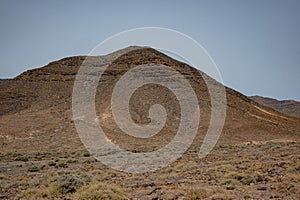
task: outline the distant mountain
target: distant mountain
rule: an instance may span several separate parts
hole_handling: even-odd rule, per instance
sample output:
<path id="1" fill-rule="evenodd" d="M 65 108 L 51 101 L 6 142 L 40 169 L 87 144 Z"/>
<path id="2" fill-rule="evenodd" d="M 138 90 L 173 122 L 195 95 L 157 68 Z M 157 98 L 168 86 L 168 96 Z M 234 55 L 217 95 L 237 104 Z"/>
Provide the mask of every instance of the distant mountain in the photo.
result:
<path id="1" fill-rule="evenodd" d="M 7 79 L 0 79 L 0 85 L 3 85 L 9 82 L 11 80 Z"/>
<path id="2" fill-rule="evenodd" d="M 251 96 L 249 98 L 258 103 L 271 108 L 275 110 L 290 116 L 292 116 L 300 118 L 300 102 L 293 100 L 282 100 L 282 101 L 271 98 L 264 97 L 258 96 Z"/>

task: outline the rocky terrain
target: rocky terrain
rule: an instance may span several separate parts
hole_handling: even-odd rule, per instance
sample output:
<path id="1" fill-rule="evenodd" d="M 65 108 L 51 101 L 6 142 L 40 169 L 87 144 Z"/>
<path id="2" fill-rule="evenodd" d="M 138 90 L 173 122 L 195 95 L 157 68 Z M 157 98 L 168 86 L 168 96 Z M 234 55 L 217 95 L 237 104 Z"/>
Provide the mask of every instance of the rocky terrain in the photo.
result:
<path id="1" fill-rule="evenodd" d="M 265 97 L 257 96 L 248 97 L 260 104 L 271 108 L 287 115 L 296 117 L 300 118 L 300 102 L 293 100 L 281 100 L 281 101 L 274 99 Z"/>
<path id="2" fill-rule="evenodd" d="M 188 150 L 182 158 L 166 168 L 153 172 L 149 172 L 142 174 L 130 174 L 113 170 L 106 167 L 87 153 L 83 151 L 76 151 L 68 153 L 63 151 L 47 151 L 23 154 L 17 152 L 1 153 L 0 174 L 1 189 L 0 198 L 5 199 L 296 199 L 300 198 L 299 184 L 300 180 L 300 143 L 283 141 L 279 142 L 251 143 L 236 145 L 218 145 L 206 158 L 199 160 L 197 156 L 197 149 L 192 148 Z"/>
<path id="3" fill-rule="evenodd" d="M 44 67 L 26 71 L 14 79 L 0 81 L 0 143 L 1 147 L 0 162 L 0 198 L 5 199 L 271 199 L 300 199 L 300 193 L 300 153 L 300 119 L 288 116 L 260 104 L 238 92 L 226 87 L 227 105 L 226 121 L 217 145 L 208 156 L 200 160 L 197 155 L 209 125 L 211 110 L 210 96 L 203 77 L 207 78 L 212 84 L 219 84 L 204 73 L 171 58 L 151 48 L 130 47 L 101 57 L 101 62 L 84 63 L 85 56 L 69 57 L 50 63 Z M 150 106 L 158 103 L 165 106 L 168 116 L 165 126 L 159 134 L 147 139 L 136 138 L 123 133 L 116 124 L 112 116 L 110 103 L 113 87 L 125 72 L 137 65 L 153 63 L 167 65 L 184 75 L 196 93 L 199 103 L 201 116 L 199 129 L 193 143 L 181 159 L 169 166 L 157 171 L 140 174 L 131 174 L 110 169 L 89 154 L 81 142 L 74 126 L 71 107 L 73 86 L 76 74 L 82 63 L 96 68 L 108 63 L 111 63 L 99 81 L 96 97 L 97 120 L 110 140 L 122 148 L 135 152 L 146 152 L 155 150 L 167 144 L 175 135 L 180 116 L 180 106 L 170 91 L 158 85 L 148 85 L 135 92 L 130 101 L 131 118 L 138 124 L 149 124 L 148 111 Z M 90 58 L 97 61 L 98 57 Z"/>

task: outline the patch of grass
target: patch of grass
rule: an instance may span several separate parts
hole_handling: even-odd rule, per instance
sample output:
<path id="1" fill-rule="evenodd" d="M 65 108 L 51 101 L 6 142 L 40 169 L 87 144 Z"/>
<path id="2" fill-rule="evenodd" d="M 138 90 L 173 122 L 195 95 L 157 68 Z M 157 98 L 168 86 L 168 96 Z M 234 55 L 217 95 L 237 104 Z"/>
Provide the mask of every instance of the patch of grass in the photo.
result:
<path id="1" fill-rule="evenodd" d="M 28 168 L 28 172 L 36 172 L 40 171 L 40 168 L 34 165 L 33 165 Z"/>
<path id="2" fill-rule="evenodd" d="M 214 189 L 212 193 L 214 195 L 210 196 L 210 199 L 225 199 L 223 200 L 228 199 L 235 199 L 231 197 L 230 196 L 230 195 L 227 190 L 224 190 L 220 188 L 215 188 L 217 189 Z"/>
<path id="3" fill-rule="evenodd" d="M 238 186 L 242 185 L 241 182 L 237 181 L 239 180 L 231 179 L 225 179 L 219 184 L 224 185 L 229 185 Z"/>
<path id="4" fill-rule="evenodd" d="M 44 156 L 35 156 L 35 158 L 37 161 L 41 161 L 43 157 Z"/>
<path id="5" fill-rule="evenodd" d="M 30 159 L 29 158 L 28 156 L 22 156 L 20 155 L 15 158 L 16 161 L 21 161 L 26 162 Z"/>
<path id="6" fill-rule="evenodd" d="M 217 178 L 217 179 L 222 177 L 225 174 L 231 171 L 235 170 L 235 169 L 232 165 L 228 164 L 224 164 L 226 165 L 220 165 L 208 168 L 207 171 L 207 173 L 211 176 L 209 177 Z"/>
<path id="7" fill-rule="evenodd" d="M 261 168 L 260 167 L 258 164 L 254 164 L 250 166 L 249 169 L 251 171 L 257 171 Z"/>
<path id="8" fill-rule="evenodd" d="M 83 155 L 85 157 L 90 157 L 90 153 L 88 152 L 84 152 Z"/>
<path id="9" fill-rule="evenodd" d="M 77 191 L 78 189 L 84 185 L 85 185 L 85 182 L 80 177 L 73 175 L 70 174 L 61 176 L 55 178 L 53 182 L 50 186 L 52 186 L 48 189 L 50 190 L 52 194 L 62 194 L 73 193 Z"/>
<path id="10" fill-rule="evenodd" d="M 263 172 L 267 172 L 272 168 L 270 163 L 264 163 L 266 164 L 262 164 L 261 169 Z"/>
<path id="11" fill-rule="evenodd" d="M 22 192 L 14 198 L 18 200 L 25 199 L 43 199 L 49 196 L 50 195 L 48 190 L 46 189 L 48 188 L 31 188 Z"/>
<path id="12" fill-rule="evenodd" d="M 57 172 L 53 171 L 50 171 L 48 172 L 43 176 L 47 179 L 51 179 L 56 176 L 57 176 Z"/>
<path id="13" fill-rule="evenodd" d="M 109 199 L 120 200 L 127 199 L 128 194 L 127 193 L 125 189 L 119 185 L 99 182 L 95 182 L 85 186 L 84 186 L 77 191 L 74 195 L 76 199 L 81 200 L 91 200 L 95 199 L 96 200 Z"/>
<path id="14" fill-rule="evenodd" d="M 8 177 L 2 174 L 0 174 L 0 180 L 7 180 L 8 178 Z"/>
<path id="15" fill-rule="evenodd" d="M 41 186 L 43 187 L 34 188 L 30 188 L 22 192 L 15 197 L 16 200 L 30 199 L 34 200 L 35 199 L 48 199 L 54 196 L 62 194 L 61 190 L 60 190 L 59 186 L 53 184 L 47 187 Z"/>
<path id="16" fill-rule="evenodd" d="M 300 183 L 300 173 L 296 171 L 292 171 L 288 173 L 287 176 L 297 183 Z"/>
<path id="17" fill-rule="evenodd" d="M 227 179 L 233 179 L 237 180 L 242 183 L 246 185 L 250 185 L 252 183 L 257 183 L 257 181 L 254 175 L 252 174 L 240 173 L 233 171 L 234 172 L 230 172 L 226 174 L 225 174 L 224 178 Z"/>
<path id="18" fill-rule="evenodd" d="M 68 163 L 78 163 L 78 160 L 73 158 L 71 159 L 69 159 L 65 162 Z"/>
<path id="19" fill-rule="evenodd" d="M 254 176 L 256 181 L 259 182 L 261 182 L 265 180 L 265 176 L 261 173 L 257 171 L 256 170 L 253 174 L 253 176 Z"/>
<path id="20" fill-rule="evenodd" d="M 179 176 L 181 176 L 177 173 L 175 172 L 171 172 L 169 173 L 163 174 L 159 176 L 160 179 L 164 179 L 164 180 L 168 179 L 169 180 L 173 180 L 177 178 Z"/>
<path id="21" fill-rule="evenodd" d="M 48 164 L 50 166 L 56 166 L 56 162 L 52 161 L 49 161 Z"/>
<path id="22" fill-rule="evenodd" d="M 93 170 L 92 172 L 92 176 L 95 177 L 96 180 L 101 182 L 107 180 L 108 180 L 112 177 L 116 176 L 116 174 L 108 170 Z"/>
<path id="23" fill-rule="evenodd" d="M 186 197 L 187 197 L 192 200 L 195 200 L 204 199 L 208 197 L 209 197 L 209 196 L 208 192 L 204 189 L 193 189 L 186 192 Z"/>

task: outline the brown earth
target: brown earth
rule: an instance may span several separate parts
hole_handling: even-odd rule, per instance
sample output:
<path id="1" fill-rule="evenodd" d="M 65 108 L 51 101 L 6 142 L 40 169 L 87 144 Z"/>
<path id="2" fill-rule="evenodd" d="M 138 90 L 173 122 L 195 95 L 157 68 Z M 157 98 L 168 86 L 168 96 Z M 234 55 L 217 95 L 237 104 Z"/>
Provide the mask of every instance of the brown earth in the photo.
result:
<path id="1" fill-rule="evenodd" d="M 103 193 L 107 198 L 162 199 L 266 199 L 273 198 L 298 199 L 300 194 L 299 187 L 299 159 L 300 119 L 288 116 L 257 103 L 240 93 L 226 87 L 227 105 L 227 113 L 225 125 L 215 150 L 201 161 L 196 155 L 208 128 L 211 111 L 210 97 L 203 77 L 207 77 L 212 84 L 220 84 L 202 73 L 184 63 L 177 61 L 151 48 L 130 47 L 102 57 L 100 64 L 97 57 L 91 57 L 95 62 L 85 64 L 96 68 L 108 63 L 112 62 L 100 80 L 96 97 L 96 107 L 99 122 L 109 139 L 121 147 L 135 152 L 155 150 L 167 144 L 175 135 L 180 116 L 180 108 L 177 101 L 169 90 L 158 85 L 148 85 L 136 91 L 129 102 L 132 119 L 139 124 L 149 124 L 148 111 L 150 106 L 157 103 L 163 105 L 167 110 L 168 118 L 165 126 L 159 134 L 147 139 L 134 138 L 122 132 L 113 121 L 110 106 L 110 101 L 113 87 L 124 73 L 135 66 L 150 63 L 167 65 L 178 71 L 188 79 L 198 98 L 201 116 L 199 131 L 191 147 L 180 160 L 168 167 L 155 172 L 151 172 L 140 175 L 128 174 L 111 170 L 92 158 L 83 156 L 85 149 L 80 140 L 74 126 L 71 107 L 73 86 L 76 73 L 86 57 L 80 56 L 61 59 L 41 68 L 30 70 L 11 80 L 1 80 L 0 85 L 0 142 L 1 146 L 0 175 L 0 198 L 47 199 L 92 199 L 94 193 L 94 199 L 99 199 Z"/>

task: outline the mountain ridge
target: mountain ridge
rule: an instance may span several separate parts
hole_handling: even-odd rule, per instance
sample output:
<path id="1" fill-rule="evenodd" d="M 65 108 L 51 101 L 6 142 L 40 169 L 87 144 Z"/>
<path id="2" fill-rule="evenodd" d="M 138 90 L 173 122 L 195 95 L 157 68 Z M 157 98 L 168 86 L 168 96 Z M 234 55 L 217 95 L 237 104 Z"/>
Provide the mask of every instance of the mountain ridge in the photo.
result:
<path id="1" fill-rule="evenodd" d="M 258 103 L 271 108 L 286 115 L 294 117 L 300 118 L 300 102 L 295 100 L 278 100 L 273 98 L 260 96 L 256 95 L 257 96 L 250 96 L 249 98 Z"/>

